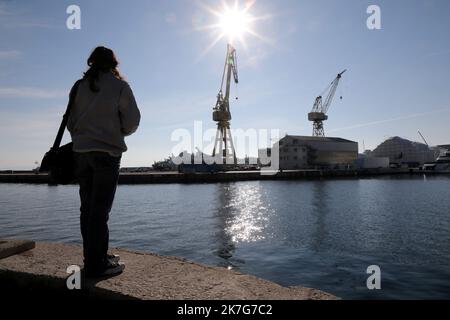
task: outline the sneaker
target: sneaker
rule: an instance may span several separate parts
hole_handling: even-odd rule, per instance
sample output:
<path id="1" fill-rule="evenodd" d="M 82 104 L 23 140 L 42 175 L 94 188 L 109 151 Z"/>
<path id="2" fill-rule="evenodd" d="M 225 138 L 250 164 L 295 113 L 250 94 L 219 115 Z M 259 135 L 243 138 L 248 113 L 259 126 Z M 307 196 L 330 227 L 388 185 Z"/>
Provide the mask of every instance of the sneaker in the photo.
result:
<path id="1" fill-rule="evenodd" d="M 108 276 L 121 274 L 125 268 L 125 264 L 124 263 L 110 262 L 108 262 L 106 268 L 101 275 L 104 276 Z"/>
<path id="2" fill-rule="evenodd" d="M 120 256 L 115 254 L 108 254 L 107 257 L 108 260 L 112 262 L 118 263 L 120 259 Z"/>
<path id="3" fill-rule="evenodd" d="M 103 270 L 95 272 L 87 272 L 87 277 L 101 277 L 117 275 L 122 273 L 125 268 L 125 264 L 121 263 L 114 262 L 107 260 L 106 265 Z"/>

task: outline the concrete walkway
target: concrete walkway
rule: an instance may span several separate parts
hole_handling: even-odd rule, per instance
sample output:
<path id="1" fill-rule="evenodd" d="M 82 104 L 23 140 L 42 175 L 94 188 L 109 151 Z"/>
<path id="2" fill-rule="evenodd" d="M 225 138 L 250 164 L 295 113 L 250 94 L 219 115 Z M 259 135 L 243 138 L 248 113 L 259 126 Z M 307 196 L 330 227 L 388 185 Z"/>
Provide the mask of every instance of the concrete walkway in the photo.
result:
<path id="1" fill-rule="evenodd" d="M 82 279 L 82 290 L 80 294 L 101 298 L 164 299 L 336 299 L 336 297 L 318 290 L 300 287 L 283 287 L 272 282 L 260 279 L 253 276 L 242 274 L 222 268 L 193 263 L 182 259 L 120 249 L 113 249 L 112 252 L 120 255 L 122 260 L 126 265 L 125 273 L 112 278 L 93 281 Z M 35 248 L 0 260 L 0 287 L 4 288 L 6 284 L 28 290 L 34 290 L 38 293 L 40 289 L 55 290 L 67 293 L 66 282 L 68 275 L 65 271 L 69 265 L 77 265 L 82 266 L 82 251 L 79 246 L 58 244 L 37 243 Z"/>

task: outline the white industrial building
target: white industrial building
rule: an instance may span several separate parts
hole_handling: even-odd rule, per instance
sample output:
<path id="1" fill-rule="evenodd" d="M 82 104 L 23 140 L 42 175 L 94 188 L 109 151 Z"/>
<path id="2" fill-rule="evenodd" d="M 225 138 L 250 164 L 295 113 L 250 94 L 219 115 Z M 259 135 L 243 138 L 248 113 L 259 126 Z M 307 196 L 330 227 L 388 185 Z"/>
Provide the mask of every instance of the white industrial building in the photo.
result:
<path id="1" fill-rule="evenodd" d="M 293 169 L 316 168 L 341 168 L 353 166 L 354 162 L 358 156 L 358 143 L 356 142 L 340 138 L 330 137 L 304 136 L 299 136 L 287 135 L 279 140 L 279 165 L 280 169 L 288 170 Z M 265 157 L 275 154 L 269 149 L 261 149 L 259 152 L 260 162 L 264 164 L 268 162 Z"/>
<path id="2" fill-rule="evenodd" d="M 438 155 L 437 150 L 431 148 L 425 144 L 416 142 L 401 138 L 396 136 L 388 139 L 382 143 L 370 153 L 370 157 L 388 157 L 390 164 L 405 165 L 412 167 L 420 166 L 427 162 L 434 162 Z"/>

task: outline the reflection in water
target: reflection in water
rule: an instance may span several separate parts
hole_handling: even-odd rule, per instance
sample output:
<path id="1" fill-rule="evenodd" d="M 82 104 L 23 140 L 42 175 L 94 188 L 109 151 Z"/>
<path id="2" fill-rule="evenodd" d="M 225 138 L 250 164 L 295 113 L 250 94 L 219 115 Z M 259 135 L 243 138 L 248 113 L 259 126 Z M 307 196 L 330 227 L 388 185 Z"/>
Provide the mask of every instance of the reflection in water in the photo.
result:
<path id="1" fill-rule="evenodd" d="M 266 235 L 265 230 L 268 224 L 269 217 L 272 212 L 270 205 L 263 200 L 264 193 L 259 182 L 244 184 L 223 184 L 217 185 L 218 200 L 217 217 L 219 221 L 219 230 L 217 234 L 220 247 L 218 250 L 218 256 L 228 261 L 233 256 L 233 252 L 235 248 L 235 244 L 245 242 L 253 242 L 264 239 Z"/>
<path id="2" fill-rule="evenodd" d="M 312 213 L 316 218 L 315 226 L 312 232 L 312 249 L 315 251 L 320 251 L 323 243 L 327 236 L 326 221 L 326 217 L 329 210 L 329 196 L 326 185 L 328 183 L 324 181 L 318 181 L 313 183 L 312 208 Z"/>
<path id="3" fill-rule="evenodd" d="M 221 266 L 231 268 L 232 264 L 229 260 L 233 255 L 235 248 L 234 244 L 230 236 L 226 230 L 227 222 L 232 219 L 232 214 L 230 208 L 229 210 L 231 200 L 230 199 L 231 196 L 230 189 L 233 186 L 227 183 L 228 184 L 220 184 L 216 185 L 218 202 L 217 205 L 217 210 L 216 217 L 218 221 L 217 242 L 219 247 L 216 251 L 217 256 L 223 259 Z"/>
<path id="4" fill-rule="evenodd" d="M 231 191 L 233 195 L 230 200 L 230 208 L 233 214 L 233 219 L 228 222 L 227 231 L 231 236 L 234 242 L 252 242 L 266 238 L 265 237 L 264 229 L 267 225 L 270 210 L 269 205 L 266 205 L 263 200 L 263 191 L 259 183 L 245 185 L 244 184 L 236 185 Z"/>

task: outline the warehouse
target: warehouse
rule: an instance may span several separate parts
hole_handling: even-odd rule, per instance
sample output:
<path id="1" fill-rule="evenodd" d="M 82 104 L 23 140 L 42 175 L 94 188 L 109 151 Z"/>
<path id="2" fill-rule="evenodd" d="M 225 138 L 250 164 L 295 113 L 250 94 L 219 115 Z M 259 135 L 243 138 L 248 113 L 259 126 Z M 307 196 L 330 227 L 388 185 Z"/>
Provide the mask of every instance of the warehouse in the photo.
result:
<path id="1" fill-rule="evenodd" d="M 293 169 L 316 168 L 345 168 L 353 165 L 358 156 L 358 143 L 353 141 L 334 137 L 329 137 L 295 136 L 287 135 L 279 141 L 279 167 L 286 170 Z"/>

